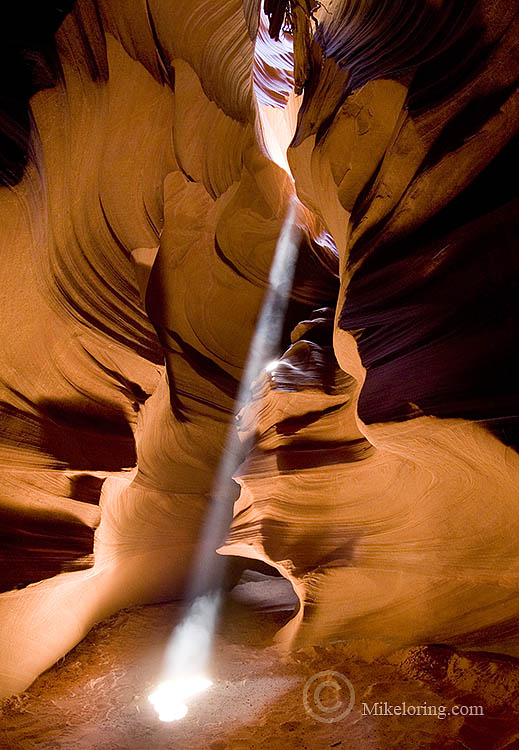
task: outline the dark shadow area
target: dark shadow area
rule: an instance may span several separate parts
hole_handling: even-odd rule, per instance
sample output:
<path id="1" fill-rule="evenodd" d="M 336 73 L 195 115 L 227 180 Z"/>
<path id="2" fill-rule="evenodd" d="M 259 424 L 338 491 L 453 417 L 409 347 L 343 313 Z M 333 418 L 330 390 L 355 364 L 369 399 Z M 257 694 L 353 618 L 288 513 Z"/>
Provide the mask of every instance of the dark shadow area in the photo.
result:
<path id="1" fill-rule="evenodd" d="M 56 514 L 55 518 L 38 518 L 22 516 L 18 513 L 11 513 L 8 509 L 0 508 L 0 591 L 22 588 L 32 583 L 54 576 L 61 572 L 82 569 L 91 567 L 92 563 L 94 529 L 77 521 L 63 519 Z"/>
<path id="2" fill-rule="evenodd" d="M 361 357 L 368 371 L 359 406 L 360 417 L 368 422 L 408 418 L 411 403 L 417 405 L 423 413 L 446 417 L 462 417 L 483 422 L 509 445 L 517 442 L 519 403 L 514 357 L 519 325 L 519 262 L 517 256 L 517 238 L 519 230 L 519 208 L 514 173 L 519 154 L 519 141 L 516 137 L 475 181 L 444 209 L 411 235 L 391 245 L 377 249 L 353 277 L 340 321 L 342 329 L 356 330 Z"/>
<path id="3" fill-rule="evenodd" d="M 85 474 L 81 474 L 72 477 L 70 480 L 71 485 L 70 496 L 76 500 L 94 505 L 98 505 L 102 486 L 104 482 L 104 478 Z"/>
<path id="4" fill-rule="evenodd" d="M 40 423 L 40 446 L 42 451 L 54 457 L 68 468 L 79 470 L 116 471 L 134 466 L 136 462 L 135 444 L 132 431 L 122 411 L 118 411 L 113 404 L 99 404 L 99 411 L 93 412 L 73 402 L 63 402 L 41 401 L 39 405 L 43 416 Z"/>
<path id="5" fill-rule="evenodd" d="M 21 180 L 27 163 L 31 126 L 29 99 L 41 89 L 52 87 L 60 75 L 61 68 L 55 47 L 54 34 L 74 5 L 74 0 L 67 0 L 57 3 L 52 0 L 7 0 L 0 11 L 0 185 L 14 185 Z"/>
<path id="6" fill-rule="evenodd" d="M 5 403 L 0 403 L 0 442 L 3 448 L 11 457 L 10 462 L 14 469 L 69 469 L 81 471 L 115 471 L 135 466 L 136 458 L 133 434 L 123 412 L 112 404 L 98 402 L 96 412 L 78 402 L 68 401 L 41 401 L 39 414 L 23 411 Z"/>

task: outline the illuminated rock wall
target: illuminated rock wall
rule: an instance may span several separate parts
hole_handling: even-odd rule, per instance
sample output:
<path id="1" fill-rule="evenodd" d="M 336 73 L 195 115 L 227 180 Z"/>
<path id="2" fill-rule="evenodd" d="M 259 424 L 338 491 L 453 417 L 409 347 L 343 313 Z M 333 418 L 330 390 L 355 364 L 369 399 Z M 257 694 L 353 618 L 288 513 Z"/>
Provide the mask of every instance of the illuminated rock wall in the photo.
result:
<path id="1" fill-rule="evenodd" d="M 434 640 L 490 644 L 519 612 L 517 569 L 517 391 L 511 359 L 517 326 L 516 259 L 517 202 L 509 189 L 517 153 L 517 9 L 503 2 L 431 3 L 339 1 L 307 13 L 303 2 L 286 18 L 284 3 L 266 2 L 266 18 L 254 0 L 126 3 L 121 0 L 78 1 L 68 14 L 29 21 L 18 10 L 4 54 L 18 66 L 0 119 L 4 149 L 0 211 L 2 217 L 0 429 L 0 512 L 3 520 L 2 585 L 0 600 L 0 686 L 3 695 L 21 690 L 79 641 L 93 624 L 119 608 L 181 596 L 219 459 L 288 201 L 296 190 L 303 238 L 285 329 L 286 354 L 259 379 L 238 427 L 254 443 L 238 474 L 241 492 L 223 553 L 265 559 L 292 581 L 302 606 L 280 636 L 288 645 L 335 637 L 365 641 L 369 652 Z"/>

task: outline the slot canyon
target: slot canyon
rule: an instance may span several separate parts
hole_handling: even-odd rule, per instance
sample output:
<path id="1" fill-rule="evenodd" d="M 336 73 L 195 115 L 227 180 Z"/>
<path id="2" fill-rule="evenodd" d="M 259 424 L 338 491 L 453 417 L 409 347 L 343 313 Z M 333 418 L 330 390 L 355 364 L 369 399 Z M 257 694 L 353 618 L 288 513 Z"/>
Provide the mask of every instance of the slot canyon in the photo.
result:
<path id="1" fill-rule="evenodd" d="M 2 9 L 0 116 L 0 747 L 9 750 L 387 750 L 512 750 L 519 747 L 519 391 L 513 362 L 519 339 L 519 271 L 517 171 L 519 166 L 519 2 L 513 0 L 21 0 Z M 157 715 L 158 685 L 181 685 L 172 662 L 184 664 L 182 715 Z M 189 688 L 192 676 L 207 679 L 204 691 Z"/>

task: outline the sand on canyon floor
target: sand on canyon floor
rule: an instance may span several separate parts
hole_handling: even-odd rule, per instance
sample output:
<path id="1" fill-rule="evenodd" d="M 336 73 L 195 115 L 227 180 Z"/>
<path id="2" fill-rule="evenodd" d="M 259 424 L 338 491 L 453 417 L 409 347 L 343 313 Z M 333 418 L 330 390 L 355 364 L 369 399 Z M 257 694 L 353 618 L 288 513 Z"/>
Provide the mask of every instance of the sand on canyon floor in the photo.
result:
<path id="1" fill-rule="evenodd" d="M 369 663 L 351 657 L 346 643 L 309 647 L 284 657 L 273 643 L 274 634 L 289 617 L 294 603 L 290 587 L 285 580 L 249 572 L 232 591 L 217 629 L 210 671 L 213 684 L 205 693 L 190 699 L 188 716 L 178 722 L 161 723 L 147 697 L 156 685 L 169 636 L 183 611 L 178 603 L 139 607 L 121 612 L 95 627 L 73 651 L 39 678 L 26 692 L 3 702 L 0 723 L 0 745 L 1 749 L 88 750 L 303 750 L 417 748 L 491 750 L 519 748 L 519 714 L 507 704 L 506 695 L 489 707 L 482 704 L 483 716 L 454 716 L 453 706 L 469 705 L 477 699 L 460 689 L 445 692 L 443 683 L 411 679 L 398 659 L 378 659 Z M 407 715 L 389 715 L 386 708 L 405 704 Z"/>

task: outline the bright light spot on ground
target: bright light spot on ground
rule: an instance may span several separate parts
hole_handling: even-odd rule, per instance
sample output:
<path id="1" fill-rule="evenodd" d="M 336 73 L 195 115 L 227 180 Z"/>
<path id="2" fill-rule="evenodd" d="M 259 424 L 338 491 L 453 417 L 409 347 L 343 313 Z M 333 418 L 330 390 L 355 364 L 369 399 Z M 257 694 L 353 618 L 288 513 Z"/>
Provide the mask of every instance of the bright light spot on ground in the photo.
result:
<path id="1" fill-rule="evenodd" d="M 200 675 L 193 675 L 188 677 L 171 680 L 166 680 L 160 684 L 154 692 L 149 697 L 150 702 L 154 705 L 161 721 L 168 722 L 183 719 L 187 713 L 188 708 L 185 701 L 189 698 L 202 692 L 208 688 L 213 684 L 210 680 Z"/>

